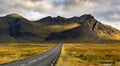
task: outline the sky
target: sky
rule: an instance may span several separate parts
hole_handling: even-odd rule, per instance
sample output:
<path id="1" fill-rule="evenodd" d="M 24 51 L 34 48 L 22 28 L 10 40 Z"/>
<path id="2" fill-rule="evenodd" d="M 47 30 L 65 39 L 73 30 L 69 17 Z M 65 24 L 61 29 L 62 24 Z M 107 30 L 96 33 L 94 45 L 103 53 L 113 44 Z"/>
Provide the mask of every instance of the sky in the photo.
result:
<path id="1" fill-rule="evenodd" d="M 78 17 L 84 14 L 89 14 L 93 15 L 96 19 L 103 23 L 108 24 L 119 29 L 120 29 L 120 0 L 0 0 L 0 16 L 4 16 L 11 13 L 17 13 L 21 15 L 30 20 L 38 20 L 42 18 L 47 16 L 51 16 L 55 17 L 59 15 L 60 16 L 67 17 L 67 18 L 69 17 L 78 16 Z"/>

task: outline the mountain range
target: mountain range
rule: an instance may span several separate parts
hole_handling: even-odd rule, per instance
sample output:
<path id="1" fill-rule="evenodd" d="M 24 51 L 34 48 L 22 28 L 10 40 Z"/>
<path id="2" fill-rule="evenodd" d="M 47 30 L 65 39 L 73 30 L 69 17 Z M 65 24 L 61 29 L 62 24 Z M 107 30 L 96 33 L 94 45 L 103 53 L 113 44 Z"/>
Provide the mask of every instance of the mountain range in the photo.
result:
<path id="1" fill-rule="evenodd" d="M 117 28 L 112 27 L 109 25 L 103 24 L 99 21 L 95 19 L 95 17 L 90 14 L 85 14 L 79 17 L 75 17 L 67 18 L 59 16 L 55 17 L 48 16 L 36 21 L 31 21 L 25 18 L 18 14 L 14 13 L 11 14 L 9 14 L 3 17 L 0 17 L 0 41 L 1 43 L 14 42 L 21 43 L 28 42 L 110 42 L 108 41 L 117 42 L 115 41 L 120 42 L 120 30 L 116 29 Z"/>

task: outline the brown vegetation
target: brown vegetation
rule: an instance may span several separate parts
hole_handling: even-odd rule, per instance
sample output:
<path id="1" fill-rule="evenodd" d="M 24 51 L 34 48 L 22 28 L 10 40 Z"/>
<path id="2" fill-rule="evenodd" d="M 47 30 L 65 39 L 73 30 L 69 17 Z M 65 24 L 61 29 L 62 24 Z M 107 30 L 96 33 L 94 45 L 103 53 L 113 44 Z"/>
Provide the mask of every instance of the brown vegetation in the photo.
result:
<path id="1" fill-rule="evenodd" d="M 113 63 L 113 65 L 119 66 L 120 60 L 120 44 L 74 44 L 76 43 L 72 44 L 73 43 L 69 44 L 68 43 L 63 45 L 63 50 L 58 62 L 56 66 L 102 66 L 104 62 L 105 63 Z"/>
<path id="2" fill-rule="evenodd" d="M 0 64 L 6 63 L 18 60 L 23 59 L 37 55 L 47 51 L 53 47 L 55 45 L 53 44 L 0 44 Z"/>

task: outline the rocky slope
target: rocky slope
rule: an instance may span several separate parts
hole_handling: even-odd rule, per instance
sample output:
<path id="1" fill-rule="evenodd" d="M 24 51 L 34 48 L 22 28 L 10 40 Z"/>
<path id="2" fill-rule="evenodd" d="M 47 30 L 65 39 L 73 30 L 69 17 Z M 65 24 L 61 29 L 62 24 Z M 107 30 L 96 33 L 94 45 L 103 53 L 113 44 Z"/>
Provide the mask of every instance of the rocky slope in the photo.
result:
<path id="1" fill-rule="evenodd" d="M 120 40 L 120 31 L 110 26 L 106 25 L 103 24 L 95 19 L 92 15 L 88 14 L 83 15 L 79 17 L 77 17 L 65 18 L 60 16 L 56 17 L 53 17 L 49 16 L 41 19 L 37 21 L 30 21 L 19 15 L 14 13 L 13 13 L 3 17 L 0 17 L 0 42 L 38 42 L 55 41 L 73 42 L 89 41 L 93 41 L 100 40 L 98 41 L 105 40 Z"/>
<path id="2" fill-rule="evenodd" d="M 28 37 L 32 37 L 30 38 L 37 36 L 36 31 L 37 31 L 36 26 L 35 26 L 29 21 L 21 16 L 17 14 L 13 14 L 15 13 L 11 14 L 10 14 L 6 16 L 2 17 L 0 17 L 0 42 L 15 42 L 20 41 L 26 39 L 28 39 Z"/>
<path id="3" fill-rule="evenodd" d="M 88 41 L 103 40 L 119 40 L 120 38 L 120 31 L 108 25 L 105 25 L 95 19 L 92 15 L 88 14 L 84 14 L 86 15 L 83 15 L 79 17 L 74 17 L 67 19 L 63 22 L 74 23 L 72 22 L 80 24 L 80 26 L 76 27 L 75 28 L 64 31 L 57 33 L 51 33 L 51 35 L 50 35 L 45 39 L 48 40 L 60 40 L 65 41 L 63 40 L 70 41 L 77 41 L 75 42 L 80 41 Z"/>

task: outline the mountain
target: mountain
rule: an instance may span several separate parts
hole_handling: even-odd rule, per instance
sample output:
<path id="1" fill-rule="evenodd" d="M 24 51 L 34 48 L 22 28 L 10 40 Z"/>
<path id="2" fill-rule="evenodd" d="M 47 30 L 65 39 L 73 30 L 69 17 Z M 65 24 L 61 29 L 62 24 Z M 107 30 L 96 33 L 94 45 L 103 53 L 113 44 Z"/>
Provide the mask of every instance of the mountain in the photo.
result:
<path id="1" fill-rule="evenodd" d="M 89 14 L 86 14 L 79 17 L 74 17 L 67 19 L 66 18 L 64 22 L 71 23 L 77 23 L 80 25 L 76 27 L 71 29 L 60 32 L 55 32 L 54 34 L 54 32 L 49 35 L 49 36 L 45 39 L 49 41 L 54 40 L 70 42 L 72 41 L 76 42 L 83 41 L 89 41 L 87 42 L 92 41 L 97 41 L 112 40 L 118 40 L 119 42 L 120 38 L 120 32 L 119 30 L 108 25 L 105 25 L 95 19 L 94 16 L 93 16 Z"/>
<path id="2" fill-rule="evenodd" d="M 59 25 L 70 22 L 68 20 L 68 19 L 60 16 L 54 17 L 49 16 L 44 18 L 43 18 L 39 20 L 38 21 L 38 22 L 42 22 L 44 24 L 51 25 L 55 25 L 59 24 Z"/>
<path id="3" fill-rule="evenodd" d="M 26 19 L 20 15 L 18 14 L 13 13 L 3 17 L 0 17 L 0 42 L 33 42 L 45 42 L 49 41 L 56 42 L 79 42 L 86 41 L 84 42 L 99 41 L 115 41 L 119 41 L 120 39 L 120 30 L 119 30 L 108 25 L 103 24 L 94 18 L 95 17 L 89 14 L 86 14 L 79 17 L 77 17 L 65 18 L 60 16 L 54 17 L 49 16 L 36 21 L 30 21 Z"/>
<path id="4" fill-rule="evenodd" d="M 60 16 L 54 17 L 49 16 L 41 19 L 37 21 L 40 22 L 41 22 L 45 24 L 52 25 L 60 24 L 61 25 L 70 23 L 74 22 L 73 23 L 77 22 L 76 23 L 86 22 L 84 21 L 87 20 L 94 18 L 94 17 L 89 14 L 84 14 L 86 15 L 83 15 L 79 17 L 65 18 Z"/>
<path id="5" fill-rule="evenodd" d="M 30 38 L 37 36 L 36 31 L 37 31 L 36 26 L 35 26 L 28 20 L 24 18 L 18 14 L 13 13 L 6 16 L 2 17 L 0 17 L 0 42 L 16 42 L 21 41 L 26 39 L 30 39 L 27 37 L 32 37 Z"/>

